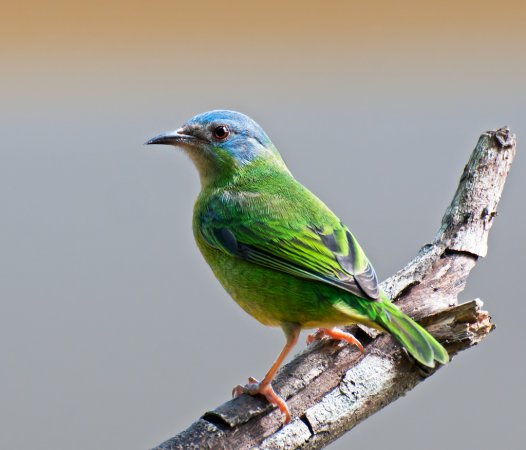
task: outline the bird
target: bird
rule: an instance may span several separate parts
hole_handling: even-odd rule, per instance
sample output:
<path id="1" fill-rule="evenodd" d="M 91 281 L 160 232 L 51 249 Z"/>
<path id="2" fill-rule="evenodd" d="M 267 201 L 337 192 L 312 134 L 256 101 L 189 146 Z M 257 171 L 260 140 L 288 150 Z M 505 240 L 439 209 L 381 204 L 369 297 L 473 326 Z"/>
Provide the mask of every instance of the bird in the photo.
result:
<path id="1" fill-rule="evenodd" d="M 235 386 L 233 396 L 261 394 L 284 414 L 284 424 L 291 422 L 291 414 L 286 402 L 273 390 L 272 381 L 285 358 L 298 341 L 302 329 L 317 329 L 307 337 L 307 344 L 325 337 L 347 342 L 363 352 L 363 346 L 353 335 L 339 328 L 350 324 L 361 324 L 391 334 L 419 364 L 431 368 L 449 361 L 448 352 L 431 334 L 402 312 L 380 288 L 375 270 L 352 232 L 321 200 L 294 178 L 277 149 L 263 129 L 247 115 L 231 110 L 213 110 L 196 115 L 176 130 L 160 134 L 147 141 L 146 145 L 158 144 L 178 147 L 191 159 L 198 171 L 201 187 L 193 211 L 192 227 L 197 246 L 219 282 L 240 307 L 264 325 L 282 328 L 287 342 L 261 382 L 250 376 L 247 384 Z"/>

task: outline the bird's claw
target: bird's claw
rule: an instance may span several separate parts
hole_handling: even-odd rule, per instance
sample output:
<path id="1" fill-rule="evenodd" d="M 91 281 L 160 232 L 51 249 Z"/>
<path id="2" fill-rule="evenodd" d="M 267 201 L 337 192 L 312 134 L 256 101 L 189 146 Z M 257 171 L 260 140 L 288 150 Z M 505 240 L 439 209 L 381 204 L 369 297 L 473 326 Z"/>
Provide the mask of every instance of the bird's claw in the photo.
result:
<path id="1" fill-rule="evenodd" d="M 249 377 L 248 382 L 245 386 L 238 385 L 233 389 L 232 394 L 234 398 L 238 397 L 243 394 L 246 394 L 254 396 L 259 394 L 264 396 L 270 404 L 276 405 L 284 415 L 285 419 L 284 423 L 287 424 L 291 421 L 291 413 L 285 401 L 278 395 L 276 393 L 270 383 L 265 384 L 258 382 L 254 377 Z"/>
<path id="2" fill-rule="evenodd" d="M 308 334 L 306 340 L 306 344 L 309 345 L 313 343 L 315 341 L 320 340 L 325 336 L 325 332 L 324 334 L 323 329 L 318 329 L 313 333 Z"/>
<path id="3" fill-rule="evenodd" d="M 365 351 L 359 340 L 355 338 L 352 334 L 344 331 L 337 328 L 318 328 L 315 332 L 308 335 L 306 341 L 308 345 L 317 340 L 320 340 L 324 337 L 326 337 L 342 341 L 348 342 L 349 344 L 357 346 L 361 353 Z"/>
<path id="4" fill-rule="evenodd" d="M 233 399 L 234 398 L 238 397 L 243 394 L 254 395 L 259 394 L 260 384 L 257 379 L 252 377 L 248 377 L 248 382 L 245 386 L 239 385 L 235 386 L 232 392 Z"/>

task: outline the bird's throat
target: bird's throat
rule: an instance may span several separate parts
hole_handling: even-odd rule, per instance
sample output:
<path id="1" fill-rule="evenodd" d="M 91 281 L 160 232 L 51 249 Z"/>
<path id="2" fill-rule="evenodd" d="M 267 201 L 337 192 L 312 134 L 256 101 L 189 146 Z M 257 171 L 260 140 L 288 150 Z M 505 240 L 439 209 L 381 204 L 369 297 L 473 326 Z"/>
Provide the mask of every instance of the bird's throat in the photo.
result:
<path id="1" fill-rule="evenodd" d="M 184 149 L 185 152 L 192 161 L 198 172 L 200 179 L 202 190 L 214 184 L 222 177 L 223 173 L 216 160 L 198 149 Z"/>

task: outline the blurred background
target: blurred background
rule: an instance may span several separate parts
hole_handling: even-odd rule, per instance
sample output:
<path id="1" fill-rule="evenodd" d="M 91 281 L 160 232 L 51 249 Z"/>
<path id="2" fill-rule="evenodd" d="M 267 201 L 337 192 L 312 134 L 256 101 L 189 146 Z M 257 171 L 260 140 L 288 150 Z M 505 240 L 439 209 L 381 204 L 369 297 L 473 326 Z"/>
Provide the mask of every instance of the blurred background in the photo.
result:
<path id="1" fill-rule="evenodd" d="M 0 22 L 1 76 L 0 237 L 0 448 L 146 449 L 154 446 L 190 425 L 200 414 L 228 399 L 233 385 L 264 374 L 283 344 L 282 331 L 263 327 L 243 312 L 222 289 L 197 251 L 191 231 L 192 205 L 200 187 L 193 165 L 175 148 L 142 146 L 149 137 L 174 128 L 198 112 L 219 108 L 237 109 L 255 118 L 272 138 L 297 178 L 320 196 L 355 232 L 383 280 L 404 265 L 434 236 L 479 133 L 508 124 L 518 136 L 519 148 L 490 237 L 488 256 L 473 271 L 464 300 L 482 297 L 498 328 L 483 344 L 456 357 L 452 364 L 333 444 L 330 449 L 504 448 L 523 449 L 524 355 L 526 302 L 519 290 L 524 277 L 526 165 L 520 147 L 526 135 L 526 3 L 516 0 L 331 2 L 25 1 L 3 1 Z"/>

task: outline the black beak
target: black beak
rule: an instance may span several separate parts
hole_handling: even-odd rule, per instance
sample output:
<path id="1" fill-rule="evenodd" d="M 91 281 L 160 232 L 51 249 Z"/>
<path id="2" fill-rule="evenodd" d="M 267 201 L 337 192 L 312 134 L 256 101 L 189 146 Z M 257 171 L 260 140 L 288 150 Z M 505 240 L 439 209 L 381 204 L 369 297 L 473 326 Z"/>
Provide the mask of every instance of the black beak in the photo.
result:
<path id="1" fill-rule="evenodd" d="M 144 145 L 160 144 L 161 145 L 173 145 L 175 146 L 183 144 L 190 144 L 196 142 L 198 139 L 191 135 L 184 133 L 184 129 L 181 128 L 176 130 L 160 134 L 147 141 Z"/>

